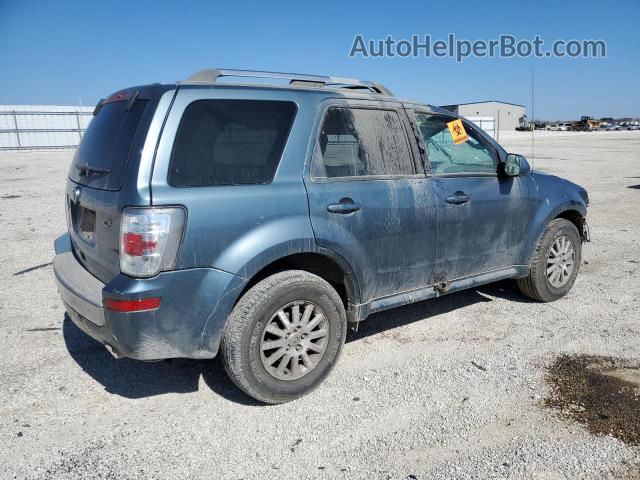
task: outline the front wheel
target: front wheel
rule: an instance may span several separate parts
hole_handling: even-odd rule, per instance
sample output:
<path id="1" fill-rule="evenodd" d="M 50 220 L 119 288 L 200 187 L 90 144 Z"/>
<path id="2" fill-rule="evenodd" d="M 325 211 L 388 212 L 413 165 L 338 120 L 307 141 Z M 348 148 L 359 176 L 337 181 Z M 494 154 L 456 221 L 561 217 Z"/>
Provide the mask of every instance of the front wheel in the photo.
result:
<path id="1" fill-rule="evenodd" d="M 543 302 L 552 302 L 566 295 L 575 282 L 578 273 L 581 260 L 581 252 L 582 244 L 580 235 L 575 225 L 566 219 L 558 218 L 550 223 L 538 242 L 530 267 L 529 275 L 517 281 L 520 291 L 525 295 L 535 300 Z"/>
<path id="2" fill-rule="evenodd" d="M 252 397 L 264 403 L 274 404 L 286 402 L 307 394 L 319 385 L 328 375 L 339 358 L 346 335 L 346 314 L 341 298 L 332 286 L 320 277 L 304 271 L 293 270 L 275 274 L 254 285 L 240 300 L 229 317 L 223 335 L 221 347 L 222 360 L 228 375 L 239 388 Z"/>

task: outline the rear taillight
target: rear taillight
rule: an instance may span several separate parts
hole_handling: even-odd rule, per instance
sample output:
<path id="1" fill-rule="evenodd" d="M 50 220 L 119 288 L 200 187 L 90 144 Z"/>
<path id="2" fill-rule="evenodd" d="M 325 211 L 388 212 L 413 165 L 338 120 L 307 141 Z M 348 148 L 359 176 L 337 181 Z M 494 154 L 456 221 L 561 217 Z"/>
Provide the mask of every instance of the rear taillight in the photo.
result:
<path id="1" fill-rule="evenodd" d="M 157 240 L 145 240 L 145 235 L 137 233 L 124 233 L 123 238 L 123 250 L 125 254 L 136 257 L 141 256 L 148 252 L 151 252 L 157 247 Z"/>
<path id="2" fill-rule="evenodd" d="M 169 270 L 174 267 L 184 228 L 185 212 L 183 208 L 177 207 L 168 207 L 166 208 L 128 208 L 123 211 L 121 220 L 120 233 L 120 269 L 122 273 L 136 277 L 149 277 L 155 275 L 161 271 Z"/>

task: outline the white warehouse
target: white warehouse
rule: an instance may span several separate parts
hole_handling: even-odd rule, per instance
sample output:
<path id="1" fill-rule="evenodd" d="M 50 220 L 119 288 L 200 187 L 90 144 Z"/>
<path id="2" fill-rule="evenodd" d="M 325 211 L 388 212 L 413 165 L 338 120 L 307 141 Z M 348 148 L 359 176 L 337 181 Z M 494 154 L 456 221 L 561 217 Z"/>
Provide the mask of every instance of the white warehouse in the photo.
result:
<path id="1" fill-rule="evenodd" d="M 524 114 L 526 106 L 517 104 L 493 100 L 447 105 L 441 107 L 464 117 L 492 117 L 495 121 L 495 129 L 499 131 L 514 130 L 519 126 L 519 120 Z"/>

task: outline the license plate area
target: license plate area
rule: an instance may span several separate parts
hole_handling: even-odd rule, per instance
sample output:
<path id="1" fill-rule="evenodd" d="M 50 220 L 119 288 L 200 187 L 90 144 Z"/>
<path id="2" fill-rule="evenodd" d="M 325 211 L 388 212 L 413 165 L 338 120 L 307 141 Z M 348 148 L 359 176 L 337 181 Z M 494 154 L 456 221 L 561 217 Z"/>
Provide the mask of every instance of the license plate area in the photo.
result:
<path id="1" fill-rule="evenodd" d="M 95 245 L 95 233 L 96 215 L 95 211 L 84 207 L 75 202 L 70 201 L 70 205 L 71 217 L 74 231 L 78 237 L 91 245 Z"/>

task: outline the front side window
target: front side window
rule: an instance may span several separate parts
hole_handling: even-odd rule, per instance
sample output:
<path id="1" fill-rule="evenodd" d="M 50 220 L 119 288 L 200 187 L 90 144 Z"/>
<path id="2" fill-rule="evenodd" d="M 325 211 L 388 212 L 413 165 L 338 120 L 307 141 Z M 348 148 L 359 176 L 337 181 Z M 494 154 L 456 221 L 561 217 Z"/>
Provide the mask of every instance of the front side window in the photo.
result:
<path id="1" fill-rule="evenodd" d="M 381 110 L 358 108 L 331 107 L 327 110 L 320 131 L 311 174 L 315 178 L 358 177 L 367 176 L 393 176 L 412 175 L 416 173 L 406 136 L 397 112 L 392 110 Z"/>
<path id="2" fill-rule="evenodd" d="M 446 124 L 455 119 L 449 116 L 436 114 L 432 115 L 418 113 L 415 117 L 426 147 L 432 173 L 436 175 L 459 174 L 476 174 L 497 173 L 498 158 L 495 151 L 475 130 L 465 123 L 465 129 L 469 139 L 456 145 Z"/>
<path id="3" fill-rule="evenodd" d="M 222 100 L 200 100 L 189 105 L 186 109 L 177 132 L 171 157 L 168 180 L 170 185 L 180 187 L 255 184 L 264 184 L 272 181 L 281 157 L 295 115 L 296 107 L 294 103 L 282 101 L 234 100 Z"/>

